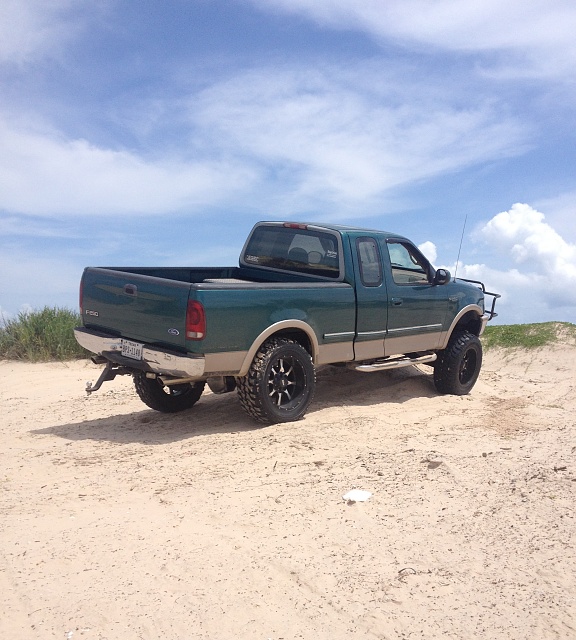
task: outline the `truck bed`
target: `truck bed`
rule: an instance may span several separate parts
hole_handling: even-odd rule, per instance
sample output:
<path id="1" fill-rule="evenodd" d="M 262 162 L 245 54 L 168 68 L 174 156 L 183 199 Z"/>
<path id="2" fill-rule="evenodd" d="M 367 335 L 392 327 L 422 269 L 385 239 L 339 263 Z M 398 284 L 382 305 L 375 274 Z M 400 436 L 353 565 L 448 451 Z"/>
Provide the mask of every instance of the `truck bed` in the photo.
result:
<path id="1" fill-rule="evenodd" d="M 86 328 L 164 348 L 190 353 L 241 351 L 247 349 L 259 333 L 276 322 L 292 318 L 308 322 L 320 335 L 355 330 L 355 295 L 352 285 L 291 274 L 264 273 L 256 269 L 234 267 L 88 267 L 82 277 L 83 323 Z M 205 310 L 208 328 L 206 337 L 199 343 L 186 339 L 186 315 L 188 303 L 192 300 L 200 302 Z"/>

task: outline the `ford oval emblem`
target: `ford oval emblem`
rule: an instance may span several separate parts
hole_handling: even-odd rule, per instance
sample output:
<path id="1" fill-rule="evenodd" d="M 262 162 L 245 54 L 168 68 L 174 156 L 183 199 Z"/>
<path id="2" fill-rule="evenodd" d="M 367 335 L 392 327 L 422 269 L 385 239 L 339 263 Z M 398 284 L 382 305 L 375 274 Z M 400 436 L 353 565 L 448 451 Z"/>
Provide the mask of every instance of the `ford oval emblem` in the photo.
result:
<path id="1" fill-rule="evenodd" d="M 168 333 L 173 336 L 178 336 L 180 333 L 178 329 L 174 328 L 170 328 L 169 330 L 168 328 Z"/>

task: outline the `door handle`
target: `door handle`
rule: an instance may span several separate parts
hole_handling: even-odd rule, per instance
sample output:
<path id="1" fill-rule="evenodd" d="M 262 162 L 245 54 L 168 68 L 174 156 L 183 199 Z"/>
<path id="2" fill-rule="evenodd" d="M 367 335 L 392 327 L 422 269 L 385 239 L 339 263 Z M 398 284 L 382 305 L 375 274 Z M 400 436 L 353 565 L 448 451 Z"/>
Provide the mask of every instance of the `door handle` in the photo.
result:
<path id="1" fill-rule="evenodd" d="M 391 300 L 393 306 L 398 306 L 402 305 L 403 301 L 403 299 L 401 298 L 392 297 Z"/>

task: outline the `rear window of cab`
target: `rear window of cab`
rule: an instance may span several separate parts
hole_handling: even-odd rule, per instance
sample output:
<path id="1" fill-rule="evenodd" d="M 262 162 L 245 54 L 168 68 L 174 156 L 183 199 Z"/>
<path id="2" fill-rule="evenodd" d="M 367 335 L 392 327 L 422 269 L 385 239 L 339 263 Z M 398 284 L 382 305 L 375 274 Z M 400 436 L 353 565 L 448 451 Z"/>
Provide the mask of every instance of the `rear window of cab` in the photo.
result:
<path id="1" fill-rule="evenodd" d="M 340 279 L 341 269 L 341 246 L 338 234 L 312 228 L 306 225 L 294 225 L 288 226 L 281 225 L 267 226 L 260 226 L 255 228 L 243 252 L 242 260 L 245 265 L 263 267 L 275 270 L 286 271 L 335 280 Z"/>

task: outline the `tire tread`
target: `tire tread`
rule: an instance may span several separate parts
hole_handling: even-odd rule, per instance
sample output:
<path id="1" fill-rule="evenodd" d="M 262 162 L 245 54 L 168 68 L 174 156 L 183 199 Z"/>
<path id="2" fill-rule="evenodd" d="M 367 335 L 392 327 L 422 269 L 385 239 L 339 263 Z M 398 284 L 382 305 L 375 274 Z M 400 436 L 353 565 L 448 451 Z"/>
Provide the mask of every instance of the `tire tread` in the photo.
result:
<path id="1" fill-rule="evenodd" d="M 276 416 L 272 416 L 266 409 L 260 397 L 260 390 L 266 368 L 274 351 L 280 347 L 298 345 L 309 360 L 314 372 L 314 368 L 310 356 L 299 343 L 292 339 L 279 337 L 269 339 L 259 349 L 246 376 L 236 378 L 237 390 L 240 402 L 245 412 L 256 421 L 265 424 L 269 424 L 279 421 Z M 312 389 L 309 394 L 304 410 L 296 417 L 292 418 L 293 421 L 302 417 L 314 394 L 315 374 L 313 374 L 311 382 Z"/>
<path id="2" fill-rule="evenodd" d="M 476 382 L 481 367 L 482 359 L 482 348 L 479 338 L 474 334 L 468 331 L 461 331 L 452 336 L 445 350 L 439 353 L 438 359 L 435 363 L 434 370 L 434 383 L 438 392 L 443 394 L 462 395 L 466 395 L 472 388 Z M 459 368 L 460 360 L 464 353 L 473 343 L 477 351 L 477 366 L 476 371 L 469 383 L 465 385 L 461 384 L 459 378 Z"/>

